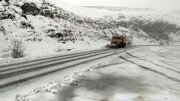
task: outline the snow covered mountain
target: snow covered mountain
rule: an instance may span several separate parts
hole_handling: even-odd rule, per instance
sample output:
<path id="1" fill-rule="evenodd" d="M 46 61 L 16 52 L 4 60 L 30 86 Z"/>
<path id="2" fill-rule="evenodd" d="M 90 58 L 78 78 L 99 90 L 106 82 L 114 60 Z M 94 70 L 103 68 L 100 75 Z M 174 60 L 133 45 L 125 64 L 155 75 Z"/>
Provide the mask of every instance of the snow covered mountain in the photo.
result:
<path id="1" fill-rule="evenodd" d="M 175 10 L 177 11 L 171 12 L 173 14 L 180 15 L 180 10 Z"/>
<path id="2" fill-rule="evenodd" d="M 0 0 L 0 53 L 1 59 L 8 57 L 11 51 L 10 47 L 14 39 L 19 40 L 24 44 L 25 50 L 25 55 L 28 57 L 34 57 L 47 55 L 58 54 L 56 53 L 72 50 L 89 49 L 100 48 L 104 46 L 108 43 L 110 38 L 114 35 L 121 34 L 127 35 L 132 42 L 133 45 L 160 44 L 180 44 L 180 33 L 179 20 L 174 20 L 179 18 L 173 16 L 163 14 L 163 15 L 151 13 L 146 14 L 142 13 L 135 14 L 129 13 L 127 8 L 126 13 L 122 13 L 115 11 L 109 11 L 101 9 L 97 10 L 98 9 L 84 7 L 74 6 L 59 1 L 53 2 L 55 1 L 44 2 L 40 0 Z M 135 10 L 138 11 L 138 9 Z"/>
<path id="3" fill-rule="evenodd" d="M 95 9 L 102 9 L 112 11 L 151 11 L 155 9 L 143 8 L 134 8 L 124 7 L 120 7 L 106 6 L 82 6 L 85 7 Z"/>

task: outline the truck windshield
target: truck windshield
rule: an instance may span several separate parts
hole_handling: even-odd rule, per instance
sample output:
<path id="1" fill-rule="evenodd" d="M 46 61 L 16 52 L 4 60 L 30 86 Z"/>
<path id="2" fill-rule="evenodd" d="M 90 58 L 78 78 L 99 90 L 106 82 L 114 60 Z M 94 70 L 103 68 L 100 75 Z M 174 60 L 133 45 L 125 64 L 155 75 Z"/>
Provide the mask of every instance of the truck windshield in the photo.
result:
<path id="1" fill-rule="evenodd" d="M 122 39 L 122 37 L 113 37 L 113 39 Z"/>

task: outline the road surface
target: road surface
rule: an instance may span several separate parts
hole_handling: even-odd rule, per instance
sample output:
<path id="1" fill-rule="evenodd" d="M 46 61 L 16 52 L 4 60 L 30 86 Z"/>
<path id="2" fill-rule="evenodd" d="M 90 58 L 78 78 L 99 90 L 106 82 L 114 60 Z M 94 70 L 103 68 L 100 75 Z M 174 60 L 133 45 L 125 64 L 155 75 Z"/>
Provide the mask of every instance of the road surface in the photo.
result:
<path id="1" fill-rule="evenodd" d="M 73 66 L 85 63 L 99 59 L 113 55 L 128 50 L 128 49 L 98 49 L 100 50 L 95 50 L 84 52 L 77 53 L 60 56 L 53 57 L 41 59 L 34 60 L 17 63 L 0 66 L 0 88 L 6 87 L 10 85 L 15 85 L 13 84 L 19 83 L 35 78 L 42 76 L 59 71 L 63 69 L 72 68 L 73 68 Z M 130 49 L 132 48 L 128 48 Z"/>

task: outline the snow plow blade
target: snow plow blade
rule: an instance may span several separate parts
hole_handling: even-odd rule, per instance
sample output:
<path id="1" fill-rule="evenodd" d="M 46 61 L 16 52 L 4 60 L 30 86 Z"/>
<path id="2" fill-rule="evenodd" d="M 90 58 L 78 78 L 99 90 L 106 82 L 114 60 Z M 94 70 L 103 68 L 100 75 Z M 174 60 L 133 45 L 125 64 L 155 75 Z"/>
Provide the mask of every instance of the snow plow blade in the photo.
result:
<path id="1" fill-rule="evenodd" d="M 106 47 L 109 48 L 118 48 L 116 44 L 107 44 Z"/>

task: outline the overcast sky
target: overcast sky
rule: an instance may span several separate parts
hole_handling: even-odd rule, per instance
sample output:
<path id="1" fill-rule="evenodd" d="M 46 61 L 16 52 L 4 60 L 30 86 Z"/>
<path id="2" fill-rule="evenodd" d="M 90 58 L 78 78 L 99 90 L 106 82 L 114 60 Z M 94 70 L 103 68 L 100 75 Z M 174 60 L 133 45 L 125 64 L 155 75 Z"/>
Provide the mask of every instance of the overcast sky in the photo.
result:
<path id="1" fill-rule="evenodd" d="M 99 6 L 111 6 L 126 7 L 131 7 L 146 8 L 150 8 L 164 10 L 172 11 L 175 10 L 180 10 L 180 0 L 59 0 L 61 1 L 75 5 L 84 5 L 88 6 L 92 5 Z"/>

